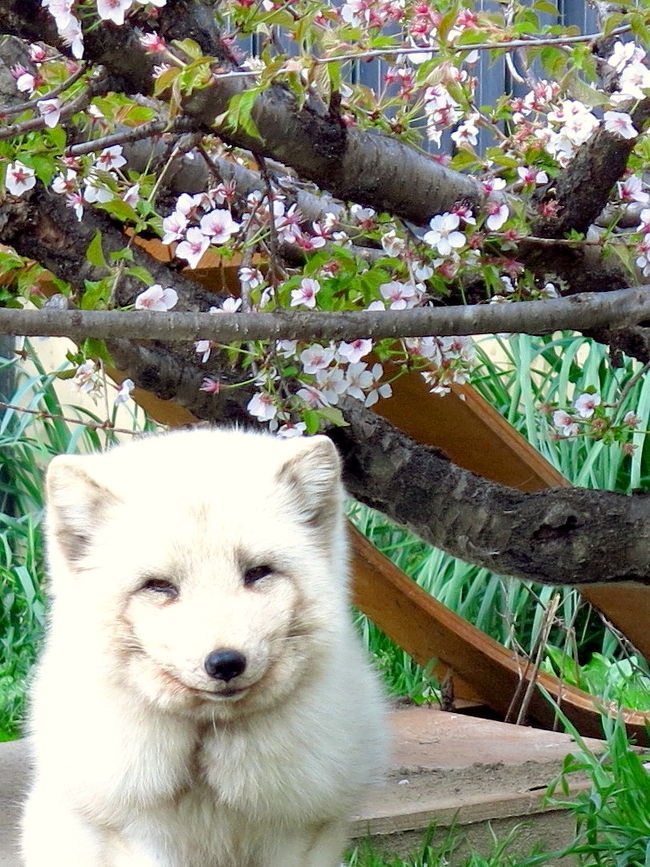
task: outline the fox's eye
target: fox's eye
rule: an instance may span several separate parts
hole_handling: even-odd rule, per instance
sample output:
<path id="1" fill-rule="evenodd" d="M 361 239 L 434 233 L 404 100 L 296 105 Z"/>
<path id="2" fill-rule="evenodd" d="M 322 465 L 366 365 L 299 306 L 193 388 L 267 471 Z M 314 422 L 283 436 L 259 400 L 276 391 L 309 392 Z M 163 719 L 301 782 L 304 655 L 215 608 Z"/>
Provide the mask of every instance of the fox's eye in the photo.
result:
<path id="1" fill-rule="evenodd" d="M 255 566 L 248 569 L 244 572 L 244 584 L 249 585 L 253 584 L 272 573 L 273 571 L 272 567 L 266 564 Z"/>
<path id="2" fill-rule="evenodd" d="M 152 578 L 145 581 L 140 588 L 143 591 L 149 591 L 171 599 L 177 598 L 179 594 L 179 588 L 171 582 L 163 579 Z"/>

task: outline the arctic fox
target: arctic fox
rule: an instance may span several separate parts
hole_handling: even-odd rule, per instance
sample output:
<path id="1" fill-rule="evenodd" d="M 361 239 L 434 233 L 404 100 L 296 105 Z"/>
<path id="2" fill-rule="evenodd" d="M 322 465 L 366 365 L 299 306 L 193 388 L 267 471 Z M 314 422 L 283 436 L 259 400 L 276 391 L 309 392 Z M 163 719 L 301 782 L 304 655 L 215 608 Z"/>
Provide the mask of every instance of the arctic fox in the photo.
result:
<path id="1" fill-rule="evenodd" d="M 47 474 L 49 559 L 52 603 L 49 633 L 34 684 L 31 720 L 36 776 L 25 807 L 22 842 L 26 867 L 333 867 L 340 863 L 349 816 L 367 782 L 377 775 L 383 762 L 384 728 L 381 694 L 351 623 L 339 458 L 327 437 L 282 439 L 251 432 L 203 429 L 146 437 L 99 455 L 55 457 Z"/>

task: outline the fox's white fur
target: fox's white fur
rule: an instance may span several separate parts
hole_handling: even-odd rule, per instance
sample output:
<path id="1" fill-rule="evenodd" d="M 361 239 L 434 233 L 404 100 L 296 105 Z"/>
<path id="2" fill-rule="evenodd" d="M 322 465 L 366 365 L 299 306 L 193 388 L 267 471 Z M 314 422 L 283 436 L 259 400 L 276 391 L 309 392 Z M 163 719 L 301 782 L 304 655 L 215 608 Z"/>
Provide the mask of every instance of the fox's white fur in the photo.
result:
<path id="1" fill-rule="evenodd" d="M 194 430 L 143 438 L 100 455 L 54 458 L 48 472 L 48 537 L 52 603 L 50 627 L 34 686 L 31 721 L 36 771 L 23 820 L 23 850 L 26 867 L 333 867 L 339 863 L 346 836 L 346 822 L 366 783 L 377 773 L 383 759 L 382 705 L 375 679 L 354 632 L 350 614 L 339 461 L 333 446 L 325 437 L 283 440 L 265 435 L 229 430 Z M 224 648 L 245 656 L 244 672 L 220 679 L 206 669 L 207 656 Z"/>

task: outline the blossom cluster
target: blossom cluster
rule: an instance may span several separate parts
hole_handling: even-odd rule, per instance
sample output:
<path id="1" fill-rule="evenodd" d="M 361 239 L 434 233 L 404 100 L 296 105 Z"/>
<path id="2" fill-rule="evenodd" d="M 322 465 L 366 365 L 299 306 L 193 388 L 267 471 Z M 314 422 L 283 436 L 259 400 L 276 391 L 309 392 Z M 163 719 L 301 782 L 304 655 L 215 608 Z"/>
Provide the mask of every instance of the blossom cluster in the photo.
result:
<path id="1" fill-rule="evenodd" d="M 83 57 L 84 51 L 83 33 L 80 20 L 75 14 L 75 0 L 41 0 L 42 6 L 46 8 L 54 19 L 58 34 L 65 43 L 70 46 L 73 56 L 79 59 Z M 161 8 L 166 5 L 167 0 L 96 0 L 96 13 L 99 19 L 110 22 L 115 25 L 123 25 L 128 13 L 134 5 L 151 6 Z"/>
<path id="2" fill-rule="evenodd" d="M 117 171 L 127 163 L 121 145 L 115 145 L 104 149 L 96 156 L 89 167 L 85 167 L 75 158 L 64 157 L 65 171 L 55 176 L 51 184 L 52 191 L 60 195 L 64 195 L 68 206 L 73 209 L 78 220 L 82 220 L 85 205 L 110 202 L 117 196 L 116 189 L 120 180 Z M 138 184 L 129 187 L 122 196 L 123 200 L 133 205 L 137 203 L 139 192 Z"/>
<path id="3" fill-rule="evenodd" d="M 571 410 L 560 408 L 545 407 L 551 414 L 553 424 L 557 432 L 556 437 L 563 439 L 568 439 L 584 436 L 609 442 L 619 442 L 626 453 L 631 454 L 636 446 L 628 442 L 629 434 L 638 428 L 641 419 L 632 411 L 627 411 L 621 420 L 617 421 L 617 407 L 605 405 L 599 392 L 594 389 L 582 393 L 574 399 Z"/>
<path id="4" fill-rule="evenodd" d="M 195 269 L 211 245 L 220 246 L 228 243 L 241 229 L 241 224 L 235 221 L 227 207 L 220 207 L 233 193 L 223 183 L 202 193 L 194 195 L 183 193 L 177 199 L 174 211 L 162 220 L 163 233 L 162 243 L 166 245 L 178 242 L 175 248 L 176 257 L 185 260 L 191 269 Z"/>

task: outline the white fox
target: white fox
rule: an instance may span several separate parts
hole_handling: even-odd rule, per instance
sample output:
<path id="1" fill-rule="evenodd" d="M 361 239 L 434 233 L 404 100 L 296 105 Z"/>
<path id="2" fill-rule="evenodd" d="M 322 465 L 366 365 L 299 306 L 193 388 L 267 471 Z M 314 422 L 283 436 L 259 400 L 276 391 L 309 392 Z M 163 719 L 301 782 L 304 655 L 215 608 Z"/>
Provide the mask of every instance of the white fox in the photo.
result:
<path id="1" fill-rule="evenodd" d="M 379 688 L 351 624 L 339 460 L 332 444 L 326 437 L 279 439 L 265 434 L 206 429 L 146 437 L 100 455 L 55 457 L 48 471 L 48 537 L 52 603 L 50 627 L 34 686 L 31 720 L 36 770 L 23 821 L 23 851 L 26 867 L 331 867 L 340 863 L 349 816 L 366 784 L 380 772 L 384 753 L 383 708 Z"/>

